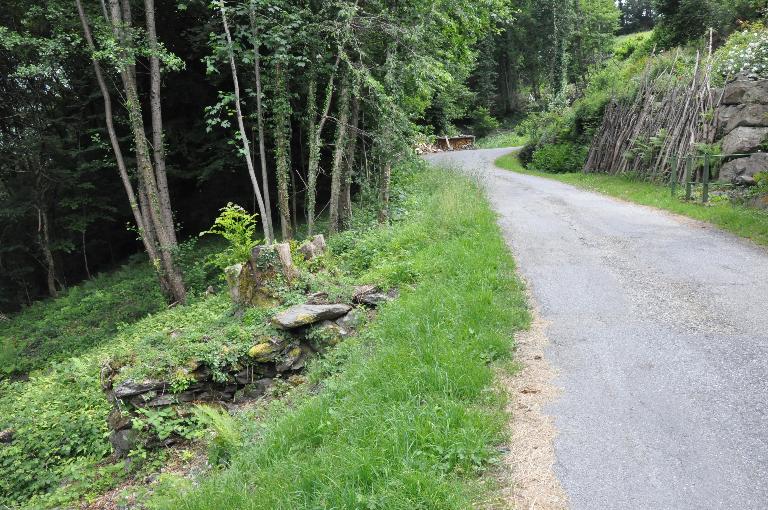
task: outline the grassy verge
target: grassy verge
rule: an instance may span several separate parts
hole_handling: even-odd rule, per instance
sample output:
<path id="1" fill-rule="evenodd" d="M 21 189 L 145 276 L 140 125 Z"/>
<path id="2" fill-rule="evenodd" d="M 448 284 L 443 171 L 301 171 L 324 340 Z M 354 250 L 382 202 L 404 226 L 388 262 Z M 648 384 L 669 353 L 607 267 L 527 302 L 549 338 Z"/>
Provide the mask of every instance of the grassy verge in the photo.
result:
<path id="1" fill-rule="evenodd" d="M 678 197 L 673 197 L 668 187 L 641 181 L 622 176 L 615 176 L 599 174 L 568 173 L 558 174 L 534 171 L 524 168 L 513 152 L 498 159 L 496 165 L 507 170 L 554 179 L 569 184 L 647 206 L 652 206 L 713 224 L 736 235 L 750 239 L 761 245 L 768 245 L 768 213 L 755 209 L 732 204 L 726 201 L 712 202 L 708 205 L 685 201 Z"/>
<path id="2" fill-rule="evenodd" d="M 466 509 L 477 495 L 477 475 L 494 455 L 493 445 L 500 439 L 506 418 L 501 397 L 490 388 L 493 376 L 488 362 L 511 355 L 512 333 L 528 323 L 524 294 L 492 213 L 478 188 L 461 177 L 435 169 L 413 176 L 404 220 L 389 228 L 375 228 L 339 243 L 341 263 L 362 269 L 359 279 L 400 284 L 401 297 L 385 306 L 363 335 L 340 345 L 332 356 L 313 365 L 309 380 L 321 381 L 321 390 L 298 401 L 282 412 L 269 414 L 246 435 L 246 445 L 237 451 L 228 467 L 187 488 L 177 485 L 153 502 L 153 507 L 180 509 L 417 508 Z"/>
<path id="3" fill-rule="evenodd" d="M 477 140 L 476 145 L 479 148 L 495 148 L 520 147 L 526 144 L 528 140 L 527 136 L 519 134 L 514 131 L 499 131 Z"/>

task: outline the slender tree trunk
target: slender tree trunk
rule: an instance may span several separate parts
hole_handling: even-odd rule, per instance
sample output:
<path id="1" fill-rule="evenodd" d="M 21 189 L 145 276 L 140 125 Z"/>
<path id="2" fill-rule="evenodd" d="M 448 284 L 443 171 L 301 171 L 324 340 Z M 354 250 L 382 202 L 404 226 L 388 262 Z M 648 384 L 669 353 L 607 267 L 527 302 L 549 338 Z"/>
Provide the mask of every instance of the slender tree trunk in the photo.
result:
<path id="1" fill-rule="evenodd" d="M 114 125 L 111 98 L 100 66 L 97 60 L 92 57 L 92 63 L 97 81 L 104 104 L 105 116 L 105 121 L 112 148 L 115 156 L 119 174 L 128 199 L 134 218 L 145 248 L 154 266 L 159 268 L 159 258 L 156 252 L 153 238 L 148 239 L 145 235 L 146 227 L 145 220 L 140 209 L 139 202 L 130 179 Z M 75 0 L 86 42 L 92 55 L 97 51 L 91 34 L 90 26 L 80 0 Z"/>
<path id="2" fill-rule="evenodd" d="M 388 223 L 389 217 L 390 180 L 391 178 L 391 163 L 386 162 L 381 169 L 379 192 L 379 200 L 380 208 L 378 218 L 379 223 Z"/>
<path id="3" fill-rule="evenodd" d="M 150 158 L 133 65 L 126 65 L 121 68 L 120 72 L 126 99 L 126 105 L 129 115 L 129 121 L 133 135 L 139 175 L 139 179 L 143 182 L 149 205 L 148 209 L 149 217 L 147 221 L 153 224 L 159 247 L 159 254 L 171 298 L 176 302 L 183 303 L 186 299 L 186 291 L 181 272 L 174 262 L 173 257 L 176 246 L 174 229 L 171 210 L 164 211 L 154 169 Z M 130 28 L 130 8 L 128 0 L 124 0 L 121 7 L 119 0 L 110 0 L 111 21 L 118 40 L 130 45 L 130 38 L 126 33 Z M 172 218 L 170 224 L 165 221 L 168 217 Z"/>
<path id="4" fill-rule="evenodd" d="M 342 82 L 338 103 L 338 109 L 337 130 L 332 164 L 331 173 L 331 190 L 329 220 L 329 228 L 331 233 L 336 233 L 339 229 L 339 222 L 340 198 L 342 183 L 345 179 L 343 166 L 343 157 L 347 149 L 347 136 L 349 117 L 350 87 L 349 80 L 346 76 Z"/>
<path id="5" fill-rule="evenodd" d="M 50 245 L 49 225 L 47 212 L 44 207 L 38 206 L 38 242 L 45 260 L 46 270 L 46 278 L 49 295 L 54 298 L 58 296 L 58 291 L 56 287 L 56 277 L 55 264 Z"/>
<path id="6" fill-rule="evenodd" d="M 272 214 L 266 158 L 264 123 L 264 116 L 262 104 L 261 58 L 259 45 L 260 45 L 258 29 L 256 25 L 255 8 L 254 0 L 249 1 L 249 13 L 251 25 L 253 42 L 254 62 L 254 72 L 256 88 L 257 124 L 259 143 L 259 150 L 262 179 L 262 185 L 265 208 L 268 214 L 265 220 L 266 226 L 269 230 L 269 237 L 274 239 L 274 231 L 271 212 Z"/>
<path id="7" fill-rule="evenodd" d="M 158 190 L 158 195 L 165 224 L 170 226 L 168 236 L 173 245 L 177 244 L 176 234 L 167 178 L 164 142 L 161 97 L 161 75 L 160 60 L 158 56 L 159 47 L 157 42 L 154 0 L 145 0 L 145 6 L 147 34 L 152 54 L 149 56 L 151 89 L 150 94 L 150 102 L 152 129 L 152 138 L 155 173 Z"/>
<path id="8" fill-rule="evenodd" d="M 243 148 L 244 155 L 261 216 L 264 227 L 264 231 L 267 244 L 272 244 L 274 239 L 266 223 L 268 219 L 264 201 L 257 181 L 254 167 L 251 155 L 250 147 L 244 123 L 240 101 L 240 91 L 232 40 L 226 14 L 224 2 L 220 0 L 219 4 L 225 36 L 227 41 L 227 47 L 233 81 L 235 96 L 235 106 L 241 141 Z"/>
<path id="9" fill-rule="evenodd" d="M 352 98 L 350 118 L 350 124 L 351 132 L 348 137 L 346 156 L 341 186 L 339 210 L 341 228 L 345 230 L 350 228 L 352 215 L 351 187 L 356 155 L 359 123 L 360 100 L 358 95 L 354 94 Z"/>
<path id="10" fill-rule="evenodd" d="M 280 215 L 282 237 L 284 241 L 292 238 L 292 231 L 288 184 L 291 169 L 290 156 L 290 103 L 288 98 L 287 81 L 282 68 L 278 65 L 276 69 L 276 98 L 274 110 L 275 161 L 276 165 L 278 196 L 278 207 Z"/>
<path id="11" fill-rule="evenodd" d="M 333 94 L 335 76 L 341 57 L 337 56 L 326 87 L 323 110 L 321 116 L 316 121 L 316 82 L 313 76 L 310 80 L 308 97 L 309 133 L 309 156 L 307 178 L 307 219 L 308 233 L 311 237 L 314 232 L 317 176 L 319 168 L 322 132 L 329 113 Z"/>
<path id="12" fill-rule="evenodd" d="M 92 275 L 90 271 L 89 264 L 86 247 L 86 229 L 85 227 L 81 233 L 81 243 L 83 256 L 84 266 L 88 280 L 92 279 Z"/>

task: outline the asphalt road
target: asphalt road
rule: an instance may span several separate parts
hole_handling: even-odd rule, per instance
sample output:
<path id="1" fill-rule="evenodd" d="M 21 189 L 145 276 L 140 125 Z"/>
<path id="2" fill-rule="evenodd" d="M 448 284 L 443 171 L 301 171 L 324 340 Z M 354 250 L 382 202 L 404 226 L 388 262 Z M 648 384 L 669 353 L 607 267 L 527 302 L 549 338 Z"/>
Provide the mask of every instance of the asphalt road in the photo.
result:
<path id="1" fill-rule="evenodd" d="M 574 509 L 768 509 L 768 251 L 708 225 L 582 190 L 555 181 L 496 169 L 492 162 L 510 149 L 492 149 L 429 155 L 432 162 L 447 162 L 477 172 L 499 217 L 499 223 L 546 322 L 550 344 L 546 356 L 557 371 L 561 396 L 546 409 L 554 418 L 557 429 L 555 470 Z"/>

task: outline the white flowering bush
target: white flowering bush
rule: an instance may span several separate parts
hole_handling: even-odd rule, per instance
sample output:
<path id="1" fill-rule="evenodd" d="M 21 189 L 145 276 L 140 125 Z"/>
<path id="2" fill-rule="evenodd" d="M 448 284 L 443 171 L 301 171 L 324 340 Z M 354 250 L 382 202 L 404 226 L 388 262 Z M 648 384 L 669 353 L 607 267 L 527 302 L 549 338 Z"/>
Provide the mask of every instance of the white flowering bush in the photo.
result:
<path id="1" fill-rule="evenodd" d="M 715 69 L 724 78 L 733 77 L 741 73 L 764 78 L 768 77 L 768 30 L 762 24 L 747 30 L 735 33 L 731 36 L 725 45 L 716 52 Z"/>

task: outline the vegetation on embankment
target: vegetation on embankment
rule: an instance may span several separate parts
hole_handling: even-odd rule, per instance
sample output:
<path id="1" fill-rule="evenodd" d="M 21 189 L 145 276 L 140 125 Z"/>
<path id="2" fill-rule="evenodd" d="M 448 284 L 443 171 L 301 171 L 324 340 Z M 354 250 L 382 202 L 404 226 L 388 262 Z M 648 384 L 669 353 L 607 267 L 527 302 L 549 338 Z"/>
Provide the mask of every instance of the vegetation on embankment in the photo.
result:
<path id="1" fill-rule="evenodd" d="M 505 419 L 502 398 L 490 388 L 493 376 L 488 362 L 511 355 L 512 333 L 529 322 L 521 281 L 515 277 L 514 266 L 489 207 L 478 188 L 464 178 L 436 169 L 417 176 L 408 188 L 416 190 L 407 203 L 408 217 L 395 228 L 374 229 L 359 237 L 348 236 L 336 245 L 342 260 L 364 267 L 363 280 L 382 278 L 405 286 L 400 298 L 386 306 L 363 336 L 341 345 L 332 357 L 313 366 L 309 379 L 322 380 L 320 392 L 255 425 L 247 424 L 245 445 L 235 451 L 229 467 L 192 486 L 174 485 L 158 503 L 160 508 L 212 509 L 381 508 L 468 508 L 477 493 L 472 481 L 494 455 L 494 445 L 500 440 Z"/>
<path id="2" fill-rule="evenodd" d="M 548 178 L 643 205 L 652 206 L 713 224 L 736 235 L 750 239 L 759 244 L 768 246 L 768 212 L 734 204 L 726 200 L 714 200 L 706 205 L 693 201 L 685 201 L 680 194 L 685 190 L 677 187 L 677 196 L 673 197 L 669 187 L 651 183 L 623 175 L 613 175 L 590 173 L 575 171 L 560 173 L 543 172 L 524 168 L 516 153 L 511 153 L 496 160 L 496 165 L 507 170 Z"/>
<path id="3" fill-rule="evenodd" d="M 383 508 L 465 508 L 475 494 L 471 483 L 492 457 L 505 420 L 503 398 L 490 390 L 492 375 L 488 362 L 511 355 L 512 334 L 529 321 L 523 291 L 490 209 L 477 188 L 463 177 L 441 170 L 424 170 L 421 165 L 401 167 L 393 175 L 392 224 L 376 226 L 376 208 L 361 210 L 356 229 L 329 237 L 330 253 L 315 264 L 309 291 L 323 290 L 333 295 L 361 282 L 401 288 L 401 297 L 385 306 L 363 335 L 345 341 L 309 367 L 309 383 L 292 392 L 287 402 L 278 401 L 219 423 L 236 429 L 237 444 L 213 438 L 211 462 L 230 457 L 229 468 L 212 472 L 196 490 L 175 476 L 162 476 L 154 504 L 171 508 L 284 508 L 377 506 Z M 119 483 L 134 483 L 157 471 L 173 452 L 136 450 L 127 462 L 111 458 L 106 418 L 112 408 L 101 387 L 104 366 L 115 365 L 131 377 L 182 377 L 191 358 L 214 368 L 243 354 L 265 327 L 274 309 L 251 308 L 236 316 L 221 286 L 214 296 L 199 295 L 185 305 L 162 309 L 160 293 L 149 295 L 143 287 L 154 282 L 151 270 L 138 264 L 72 291 L 66 297 L 36 304 L 40 318 L 74 305 L 70 295 L 89 305 L 63 323 L 76 332 L 95 321 L 108 305 L 116 307 L 116 321 L 98 330 L 104 336 L 68 358 L 66 342 L 56 340 L 45 344 L 53 362 L 40 361 L 27 380 L 0 380 L 0 430 L 13 430 L 12 442 L 0 445 L 0 504 L 15 508 L 54 508 L 94 499 Z M 171 434 L 199 441 L 208 422 L 158 410 L 147 415 L 142 433 Z M 129 311 L 144 297 L 149 308 L 130 316 L 117 306 L 124 300 Z M 15 321 L 35 325 L 29 315 L 11 317 L 11 330 L 20 330 Z M 289 293 L 281 297 L 289 304 L 303 297 Z M 121 281 L 113 297 L 106 281 Z M 246 487 L 258 486 L 258 498 Z M 66 339 L 68 329 L 52 338 Z"/>

